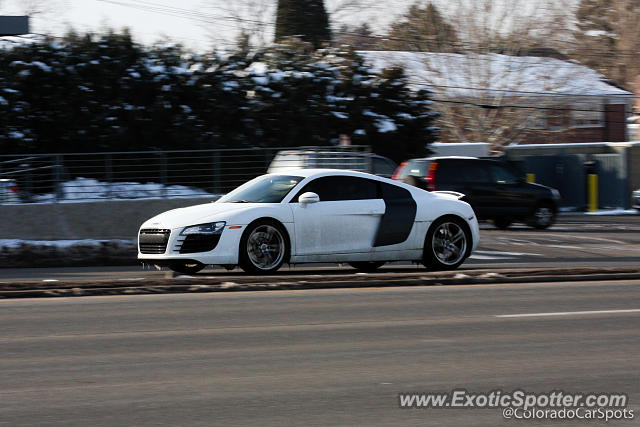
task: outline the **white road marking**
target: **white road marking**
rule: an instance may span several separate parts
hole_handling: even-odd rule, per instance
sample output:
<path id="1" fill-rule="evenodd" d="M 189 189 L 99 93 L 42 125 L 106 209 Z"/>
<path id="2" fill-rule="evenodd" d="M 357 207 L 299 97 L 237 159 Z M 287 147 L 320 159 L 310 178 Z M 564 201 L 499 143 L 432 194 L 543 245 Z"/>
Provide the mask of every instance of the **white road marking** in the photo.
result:
<path id="1" fill-rule="evenodd" d="M 617 240 L 606 238 L 602 238 L 591 236 L 583 236 L 575 235 L 575 234 L 570 237 L 577 239 L 585 240 L 589 241 L 590 240 L 601 241 L 609 243 L 619 244 L 621 245 L 625 245 L 628 243 Z M 567 236 L 551 234 L 548 234 L 544 237 L 551 237 L 551 236 L 560 238 L 561 239 Z"/>
<path id="2" fill-rule="evenodd" d="M 627 313 L 631 313 L 640 312 L 640 309 L 624 309 L 622 310 L 611 310 L 589 311 L 563 312 L 534 313 L 518 314 L 500 315 L 496 315 L 493 317 L 502 318 L 532 317 L 555 316 L 585 315 L 596 314 L 604 314 Z"/>
<path id="3" fill-rule="evenodd" d="M 508 260 L 515 259 L 515 257 L 530 256 L 542 256 L 544 255 L 534 253 L 514 252 L 497 251 L 483 250 L 477 250 L 468 258 L 478 260 Z"/>
<path id="4" fill-rule="evenodd" d="M 473 252 L 475 253 L 473 254 L 493 255 L 506 256 L 543 256 L 545 255 L 535 253 L 513 252 L 496 251 L 486 250 L 477 250 Z"/>
<path id="5" fill-rule="evenodd" d="M 472 254 L 469 258 L 469 259 L 482 260 L 505 260 L 514 259 L 516 258 L 510 257 L 505 257 L 491 256 L 475 254 Z"/>

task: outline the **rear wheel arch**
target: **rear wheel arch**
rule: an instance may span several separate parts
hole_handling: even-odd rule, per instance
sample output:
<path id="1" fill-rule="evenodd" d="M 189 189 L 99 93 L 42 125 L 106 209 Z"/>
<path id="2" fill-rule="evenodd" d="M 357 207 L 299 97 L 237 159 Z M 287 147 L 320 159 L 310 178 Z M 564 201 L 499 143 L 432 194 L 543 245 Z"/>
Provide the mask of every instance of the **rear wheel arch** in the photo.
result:
<path id="1" fill-rule="evenodd" d="M 465 261 L 470 255 L 474 244 L 473 237 L 470 226 L 464 218 L 455 214 L 448 214 L 436 218 L 430 225 L 425 236 L 423 247 L 423 255 L 422 262 L 428 268 L 436 270 L 448 270 L 455 269 Z M 462 256 L 454 261 L 450 264 L 440 258 L 433 248 L 434 242 L 434 235 L 447 221 L 456 225 L 464 234 L 466 238 L 464 252 Z M 455 250 L 455 241 L 451 241 L 452 245 Z"/>
<path id="2" fill-rule="evenodd" d="M 446 214 L 435 219 L 430 225 L 425 236 L 425 244 L 426 242 L 426 238 L 431 230 L 433 229 L 435 223 L 440 220 L 445 218 L 452 219 L 460 221 L 462 226 L 468 234 L 471 244 L 468 246 L 466 256 L 469 256 L 471 252 L 473 244 L 473 235 L 470 227 L 468 223 L 465 218 L 459 215 L 453 214 Z"/>

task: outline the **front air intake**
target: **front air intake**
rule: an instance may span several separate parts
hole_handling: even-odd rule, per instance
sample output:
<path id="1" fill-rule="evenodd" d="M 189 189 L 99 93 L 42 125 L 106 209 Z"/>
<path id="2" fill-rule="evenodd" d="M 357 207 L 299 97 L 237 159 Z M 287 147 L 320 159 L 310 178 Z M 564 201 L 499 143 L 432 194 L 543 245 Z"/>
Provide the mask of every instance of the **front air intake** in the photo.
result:
<path id="1" fill-rule="evenodd" d="M 138 238 L 140 252 L 144 254 L 165 254 L 170 234 L 170 230 L 166 229 L 141 229 Z"/>

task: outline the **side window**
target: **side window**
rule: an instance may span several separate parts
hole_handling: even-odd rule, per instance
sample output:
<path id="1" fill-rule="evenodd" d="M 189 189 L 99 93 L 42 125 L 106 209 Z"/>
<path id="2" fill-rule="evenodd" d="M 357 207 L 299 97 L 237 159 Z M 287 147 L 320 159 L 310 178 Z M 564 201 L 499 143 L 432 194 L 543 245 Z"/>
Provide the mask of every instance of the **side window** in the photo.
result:
<path id="1" fill-rule="evenodd" d="M 390 184 L 384 183 L 380 183 L 381 187 L 382 198 L 388 201 L 396 201 L 413 200 L 411 193 L 407 190 L 398 186 Z"/>
<path id="2" fill-rule="evenodd" d="M 366 200 L 378 198 L 378 186 L 376 181 L 356 177 L 342 176 L 330 176 L 318 178 L 304 186 L 291 201 L 296 204 L 300 195 L 306 192 L 313 192 L 319 195 L 320 201 Z"/>
<path id="3" fill-rule="evenodd" d="M 385 159 L 377 158 L 373 158 L 372 164 L 373 168 L 373 173 L 377 175 L 387 176 L 388 177 L 392 176 L 395 170 L 396 166 L 392 163 Z"/>
<path id="4" fill-rule="evenodd" d="M 490 165 L 489 169 L 494 183 L 501 184 L 516 184 L 518 181 L 515 175 L 505 167 L 498 165 Z"/>
<path id="5" fill-rule="evenodd" d="M 460 166 L 459 162 L 455 161 L 445 160 L 441 160 L 437 162 L 436 173 L 436 182 L 443 184 L 451 184 L 463 182 L 460 175 Z"/>
<path id="6" fill-rule="evenodd" d="M 460 171 L 462 178 L 464 182 L 473 183 L 488 183 L 492 181 L 488 171 L 484 164 L 476 162 L 466 162 L 462 167 Z"/>
<path id="7" fill-rule="evenodd" d="M 406 173 L 407 177 L 409 175 L 414 176 L 425 177 L 427 173 L 428 167 L 431 162 L 425 161 L 410 161 L 405 168 Z"/>

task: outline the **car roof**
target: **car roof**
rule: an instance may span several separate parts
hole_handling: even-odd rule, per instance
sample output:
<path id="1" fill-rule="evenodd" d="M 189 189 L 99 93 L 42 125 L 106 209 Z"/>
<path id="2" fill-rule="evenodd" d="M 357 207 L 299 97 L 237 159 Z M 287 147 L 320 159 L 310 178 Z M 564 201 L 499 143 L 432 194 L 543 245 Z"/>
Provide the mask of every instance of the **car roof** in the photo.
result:
<path id="1" fill-rule="evenodd" d="M 272 175 L 299 176 L 307 178 L 308 177 L 313 177 L 337 175 L 356 176 L 367 178 L 374 178 L 378 179 L 380 178 L 385 179 L 379 176 L 363 172 L 341 169 L 317 168 L 311 168 L 309 169 L 292 169 L 280 172 L 273 173 Z"/>
<path id="2" fill-rule="evenodd" d="M 330 154 L 342 155 L 345 157 L 359 157 L 370 156 L 375 158 L 390 159 L 381 155 L 375 153 L 363 152 L 342 151 L 329 149 L 327 150 L 303 150 L 283 150 L 279 151 L 276 155 L 297 155 L 304 156 L 302 155 L 321 154 L 321 155 Z"/>
<path id="3" fill-rule="evenodd" d="M 405 183 L 380 176 L 368 173 L 356 171 L 339 169 L 322 169 L 316 168 L 314 169 L 296 169 L 269 174 L 266 175 L 277 176 L 300 176 L 306 179 L 312 179 L 327 176 L 347 176 L 358 177 L 375 180 L 381 182 L 404 188 L 416 196 L 418 192 L 423 195 L 433 195 L 436 193 L 430 193 L 419 188 Z M 285 197 L 284 201 L 289 199 L 294 196 L 291 194 Z"/>
<path id="4" fill-rule="evenodd" d="M 434 156 L 432 157 L 419 158 L 409 159 L 409 161 L 413 161 L 417 160 L 426 161 L 443 160 L 452 159 L 473 160 L 483 160 L 477 157 L 467 156 Z"/>

